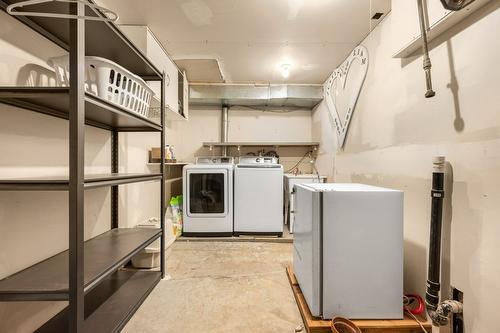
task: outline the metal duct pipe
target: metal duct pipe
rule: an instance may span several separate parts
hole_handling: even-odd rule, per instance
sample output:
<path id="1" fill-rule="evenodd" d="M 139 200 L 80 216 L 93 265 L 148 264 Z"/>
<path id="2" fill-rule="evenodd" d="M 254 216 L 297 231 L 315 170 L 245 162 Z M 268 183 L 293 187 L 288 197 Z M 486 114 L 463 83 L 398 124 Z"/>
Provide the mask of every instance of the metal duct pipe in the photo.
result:
<path id="1" fill-rule="evenodd" d="M 423 0 L 417 0 L 418 11 L 419 13 L 420 28 L 422 37 L 423 45 L 423 68 L 425 72 L 426 78 L 426 84 L 427 90 L 424 97 L 429 98 L 435 96 L 435 92 L 432 87 L 431 70 L 431 66 L 432 68 L 431 62 L 428 51 L 428 43 L 427 32 L 428 28 L 427 15 L 424 15 L 424 7 Z"/>
<path id="2" fill-rule="evenodd" d="M 226 142 L 228 141 L 228 132 L 229 126 L 228 115 L 229 109 L 226 105 L 222 107 L 221 128 L 221 142 L 225 143 Z M 227 153 L 228 147 L 222 147 L 222 156 L 227 156 Z"/>

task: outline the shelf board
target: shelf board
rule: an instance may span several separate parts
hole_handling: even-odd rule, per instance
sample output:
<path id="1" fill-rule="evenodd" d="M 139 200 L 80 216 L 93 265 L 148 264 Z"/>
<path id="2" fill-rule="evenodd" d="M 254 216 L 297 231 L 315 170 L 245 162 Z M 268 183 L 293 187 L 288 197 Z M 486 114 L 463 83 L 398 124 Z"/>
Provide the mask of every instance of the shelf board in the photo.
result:
<path id="1" fill-rule="evenodd" d="M 97 56 L 103 57 L 113 61 L 124 67 L 133 73 L 143 77 L 149 77 L 149 80 L 162 78 L 160 72 L 122 32 L 114 23 L 108 22 L 91 21 L 85 20 L 85 51 L 86 55 Z M 19 20 L 64 49 L 69 51 L 69 20 L 40 17 L 14 16 Z M 23 11 L 44 12 L 69 13 L 69 7 L 67 4 L 55 2 L 48 2 L 43 4 L 29 6 L 23 8 Z M 22 1 L 20 0 L 0 0 L 0 6 L 4 11 L 8 5 Z M 86 15 L 101 16 L 97 11 L 87 7 Z"/>
<path id="2" fill-rule="evenodd" d="M 122 229 L 113 229 L 85 242 L 84 249 L 84 278 L 85 292 L 89 292 L 105 278 L 123 265 L 134 255 L 157 239 L 161 236 L 161 229 L 151 228 L 126 228 Z M 0 301 L 35 301 L 68 300 L 68 270 L 69 260 L 67 250 L 23 270 L 0 281 Z"/>
<path id="3" fill-rule="evenodd" d="M 69 87 L 0 87 L 0 102 L 11 105 L 65 119 L 69 119 Z M 85 121 L 87 125 L 97 127 L 108 130 L 127 131 L 161 131 L 161 125 L 153 121 L 128 111 L 116 105 L 110 103 L 92 94 L 86 93 L 85 102 Z"/>
<path id="4" fill-rule="evenodd" d="M 269 146 L 274 147 L 317 147 L 321 144 L 318 142 L 204 142 L 202 146 L 209 147 L 265 147 Z"/>
<path id="5" fill-rule="evenodd" d="M 9 179 L 0 179 L 0 191 L 65 191 L 69 189 L 69 181 L 67 177 L 61 177 L 40 177 Z M 87 189 L 128 184 L 132 183 L 159 180 L 163 177 L 161 173 L 146 173 L 142 174 L 136 173 L 110 173 L 108 174 L 95 174 L 85 176 L 85 181 L 84 188 Z"/>
<path id="6" fill-rule="evenodd" d="M 187 162 L 168 162 L 164 164 L 167 166 L 181 166 L 188 165 L 191 163 Z M 160 163 L 147 163 L 148 166 L 160 166 Z"/>
<path id="7" fill-rule="evenodd" d="M 436 39 L 446 31 L 454 26 L 490 1 L 491 0 L 477 0 L 472 3 L 462 10 L 456 11 L 448 11 L 448 13 L 435 22 L 428 30 L 427 35 L 428 42 L 430 43 Z M 392 58 L 407 58 L 415 54 L 415 52 L 422 49 L 423 42 L 421 34 L 417 36 L 413 37 L 411 41 L 410 41 L 393 55 Z"/>
<path id="8" fill-rule="evenodd" d="M 165 105 L 164 110 L 165 108 L 165 114 L 166 120 L 173 121 L 185 121 L 188 119 L 183 115 L 182 115 L 178 112 L 172 109 L 169 105 Z M 157 108 L 159 111 L 161 102 L 158 96 L 154 95 L 151 100 L 150 108 Z M 158 121 L 159 123 L 159 118 Z"/>
<path id="9" fill-rule="evenodd" d="M 183 177 L 178 177 L 174 178 L 166 179 L 165 182 L 170 183 L 178 181 L 182 181 L 183 179 Z"/>
<path id="10" fill-rule="evenodd" d="M 107 278 L 97 287 L 86 295 L 85 300 L 85 319 L 83 327 L 83 332 L 100 333 L 118 332 L 121 330 L 161 279 L 161 272 L 151 271 L 130 271 L 120 270 Z M 68 332 L 68 309 L 67 307 L 37 330 L 36 333 Z"/>

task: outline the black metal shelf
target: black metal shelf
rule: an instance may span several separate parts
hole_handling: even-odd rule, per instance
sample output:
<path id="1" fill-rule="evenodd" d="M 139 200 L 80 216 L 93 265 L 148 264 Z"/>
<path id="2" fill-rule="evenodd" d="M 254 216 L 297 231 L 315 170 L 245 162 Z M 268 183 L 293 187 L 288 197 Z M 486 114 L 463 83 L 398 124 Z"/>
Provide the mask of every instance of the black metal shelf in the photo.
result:
<path id="1" fill-rule="evenodd" d="M 66 177 L 35 177 L 31 178 L 7 179 L 0 179 L 0 191 L 65 191 L 69 189 L 69 179 Z M 163 177 L 161 173 L 146 173 L 142 174 L 136 173 L 112 173 L 108 174 L 97 174 L 85 176 L 84 189 L 90 189 L 104 187 L 121 185 L 133 183 L 159 180 Z"/>
<path id="2" fill-rule="evenodd" d="M 92 21 L 85 21 L 85 51 L 87 55 L 104 57 L 119 64 L 135 74 L 150 79 L 148 80 L 161 79 L 161 73 L 132 42 L 128 40 L 115 24 L 110 22 Z M 69 31 L 69 20 L 40 17 L 34 17 L 16 16 L 16 18 L 65 50 L 69 51 L 70 38 Z M 69 8 L 68 4 L 55 2 L 48 2 L 43 4 L 30 6 L 23 8 L 23 11 L 69 13 Z M 5 10 L 8 5 L 22 1 L 20 0 L 0 0 L 0 7 Z M 86 11 L 86 15 L 101 16 L 98 12 L 87 7 Z"/>
<path id="3" fill-rule="evenodd" d="M 161 229 L 151 228 L 121 228 L 113 229 L 85 242 L 84 249 L 84 292 L 89 292 L 109 275 L 126 263 L 134 255 L 160 237 L 162 233 Z M 0 301 L 35 301 L 68 300 L 68 250 L 54 256 L 25 269 L 0 281 Z"/>
<path id="4" fill-rule="evenodd" d="M 164 178 L 164 165 L 160 164 L 160 174 L 119 174 L 119 158 L 118 131 L 138 131 L 160 132 L 160 146 L 165 146 L 164 125 L 164 76 L 132 43 L 118 28 L 114 23 L 100 21 L 60 19 L 26 16 L 15 16 L 18 20 L 70 53 L 69 69 L 72 80 L 71 89 L 66 87 L 0 87 L 0 103 L 6 104 L 69 120 L 69 178 L 41 178 L 0 180 L 0 190 L 67 190 L 69 194 L 69 250 L 43 261 L 0 281 L 0 301 L 69 301 L 66 309 L 43 325 L 39 332 L 117 332 L 123 327 L 161 278 L 165 276 L 165 252 L 160 250 L 160 272 L 123 272 L 117 270 L 133 256 L 156 239 L 160 238 L 160 248 L 164 248 L 165 181 L 160 182 L 160 209 L 161 229 L 119 229 L 118 209 L 119 195 L 118 185 Z M 85 55 L 102 57 L 111 60 L 146 80 L 160 81 L 161 90 L 159 123 L 143 117 L 85 92 L 84 71 L 84 59 Z M 84 190 L 103 186 L 111 186 L 111 230 L 84 243 Z M 111 174 L 83 177 L 84 163 L 84 122 L 88 125 L 111 131 Z M 22 8 L 27 11 L 69 13 L 81 16 L 104 16 L 100 11 L 79 5 L 54 1 Z M 7 6 L 22 0 L 0 0 L 0 9 L 6 10 Z M 166 157 L 162 149 L 162 161 Z"/>
<path id="5" fill-rule="evenodd" d="M 105 279 L 99 286 L 86 295 L 85 300 L 85 318 L 83 332 L 100 333 L 119 332 L 125 325 L 134 313 L 161 279 L 161 272 L 143 271 L 118 271 Z M 36 333 L 68 332 L 68 309 L 67 307 L 37 330 Z"/>
<path id="6" fill-rule="evenodd" d="M 0 102 L 45 114 L 65 119 L 69 119 L 69 87 L 0 87 Z M 86 93 L 85 98 L 85 118 L 86 124 L 92 126 L 108 130 L 125 131 L 135 131 L 139 132 L 144 131 L 161 131 L 162 127 L 161 125 L 153 121 L 135 114 L 124 109 L 119 106 L 112 104 L 92 94 Z"/>

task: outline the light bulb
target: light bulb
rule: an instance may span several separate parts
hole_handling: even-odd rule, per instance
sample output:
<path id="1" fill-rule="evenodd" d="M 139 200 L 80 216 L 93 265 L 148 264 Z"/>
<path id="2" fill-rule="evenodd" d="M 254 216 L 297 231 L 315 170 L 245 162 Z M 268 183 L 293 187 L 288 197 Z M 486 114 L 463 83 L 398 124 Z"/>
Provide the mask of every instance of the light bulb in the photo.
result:
<path id="1" fill-rule="evenodd" d="M 289 77 L 290 75 L 290 69 L 291 65 L 289 64 L 282 64 L 281 67 L 281 74 L 285 79 Z"/>

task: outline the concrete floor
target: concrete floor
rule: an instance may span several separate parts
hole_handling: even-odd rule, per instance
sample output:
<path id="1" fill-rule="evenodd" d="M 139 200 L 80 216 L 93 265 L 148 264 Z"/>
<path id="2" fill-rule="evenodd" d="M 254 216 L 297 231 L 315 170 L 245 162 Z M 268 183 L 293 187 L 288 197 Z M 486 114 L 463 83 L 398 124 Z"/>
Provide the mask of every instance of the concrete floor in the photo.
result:
<path id="1" fill-rule="evenodd" d="M 284 269 L 292 260 L 292 244 L 286 243 L 230 242 L 208 242 L 177 242 L 172 245 L 167 262 L 167 272 L 172 276 L 170 280 L 160 282 L 126 326 L 123 332 L 134 333 L 144 332 L 181 333 L 209 332 L 220 333 L 293 332 L 302 322 Z"/>

